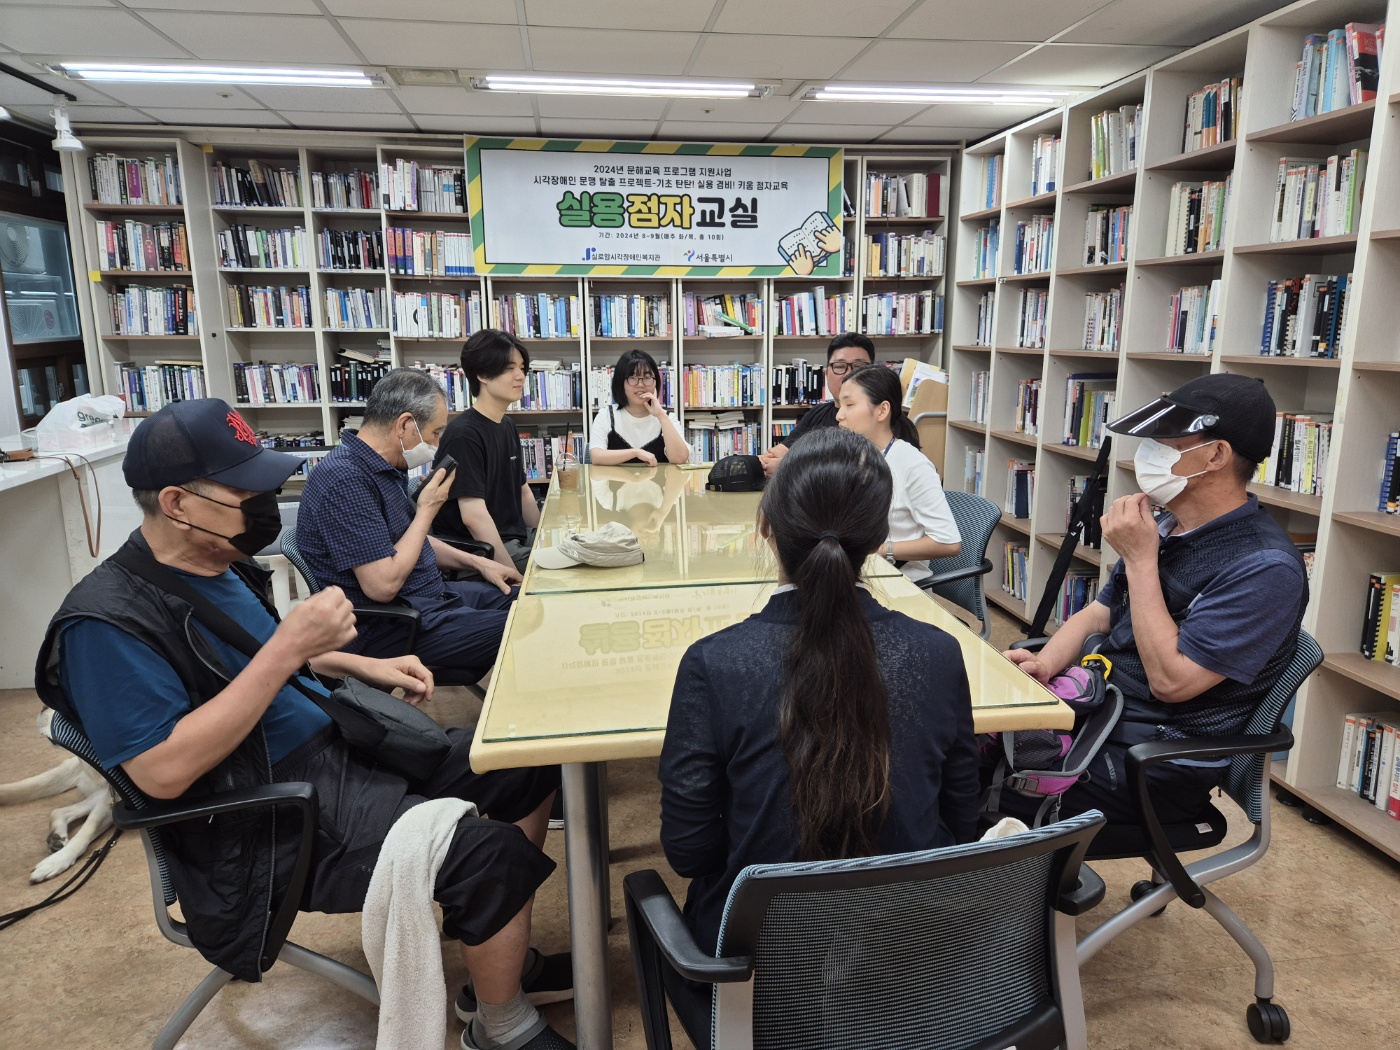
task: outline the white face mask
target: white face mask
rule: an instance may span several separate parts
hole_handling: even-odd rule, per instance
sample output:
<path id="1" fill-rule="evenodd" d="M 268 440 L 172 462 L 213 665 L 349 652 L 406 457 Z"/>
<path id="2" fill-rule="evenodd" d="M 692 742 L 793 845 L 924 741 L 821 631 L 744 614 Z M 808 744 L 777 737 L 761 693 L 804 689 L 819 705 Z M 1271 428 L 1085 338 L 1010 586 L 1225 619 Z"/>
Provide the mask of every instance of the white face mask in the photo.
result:
<path id="1" fill-rule="evenodd" d="M 1204 446 L 1207 442 L 1181 451 L 1150 438 L 1145 438 L 1140 443 L 1135 454 L 1134 465 L 1136 479 L 1139 487 L 1155 505 L 1166 507 L 1183 493 L 1189 480 L 1207 472 L 1203 470 L 1191 475 L 1181 476 L 1173 473 L 1172 468 L 1185 452 Z"/>
<path id="2" fill-rule="evenodd" d="M 419 429 L 420 442 L 411 449 L 403 448 L 403 453 L 407 469 L 412 469 L 430 464 L 436 456 L 437 448 L 426 443 L 422 438 L 421 430 L 415 420 L 415 429 Z"/>

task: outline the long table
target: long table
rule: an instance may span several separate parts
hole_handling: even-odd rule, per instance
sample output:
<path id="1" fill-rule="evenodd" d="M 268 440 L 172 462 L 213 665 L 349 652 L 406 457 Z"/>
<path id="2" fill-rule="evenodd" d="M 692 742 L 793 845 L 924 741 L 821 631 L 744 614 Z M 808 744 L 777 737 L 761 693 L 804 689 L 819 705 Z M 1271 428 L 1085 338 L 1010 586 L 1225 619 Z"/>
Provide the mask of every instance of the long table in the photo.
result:
<path id="1" fill-rule="evenodd" d="M 704 490 L 705 472 L 667 465 L 655 468 L 581 467 L 578 489 L 560 492 L 557 474 L 545 504 L 536 547 L 550 545 L 573 529 L 590 529 L 608 520 L 623 521 L 637 533 L 646 557 L 641 565 L 618 569 L 579 568 L 553 571 L 529 564 L 520 596 L 509 614 L 501 653 L 475 733 L 470 757 L 477 771 L 557 763 L 563 767 L 567 878 L 573 954 L 578 1045 L 585 1050 L 612 1050 L 612 1030 L 607 958 L 609 890 L 605 773 L 608 760 L 659 756 L 676 669 L 689 643 L 761 610 L 777 581 L 777 563 L 756 530 L 757 493 L 715 493 Z M 881 603 L 948 631 L 959 642 L 967 669 L 977 732 L 1071 727 L 1071 711 L 881 558 L 866 562 L 867 584 Z"/>

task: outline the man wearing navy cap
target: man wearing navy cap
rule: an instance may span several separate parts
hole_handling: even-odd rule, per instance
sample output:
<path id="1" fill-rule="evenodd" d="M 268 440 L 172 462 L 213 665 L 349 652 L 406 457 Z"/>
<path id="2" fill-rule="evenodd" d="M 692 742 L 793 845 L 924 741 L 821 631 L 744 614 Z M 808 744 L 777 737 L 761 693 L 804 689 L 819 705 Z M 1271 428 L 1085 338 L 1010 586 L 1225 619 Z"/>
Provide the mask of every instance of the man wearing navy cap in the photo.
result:
<path id="1" fill-rule="evenodd" d="M 331 677 L 355 676 L 386 689 L 401 688 L 411 704 L 431 698 L 434 677 L 415 655 L 378 660 L 342 651 L 356 635 L 353 607 L 338 586 L 303 600 L 280 624 L 267 599 L 267 575 L 248 559 L 280 533 L 276 491 L 300 464 L 299 458 L 262 448 L 244 418 L 221 399 L 203 399 L 170 404 L 139 424 L 124 459 L 124 475 L 145 517 L 123 547 L 73 588 L 48 627 L 35 672 L 40 699 L 83 727 L 105 769 L 122 768 L 140 791 L 154 799 L 191 799 L 278 782 L 310 782 L 316 789 L 320 813 L 304 909 L 348 913 L 361 909 L 384 837 L 399 815 L 429 798 L 466 798 L 492 819 L 465 817 L 459 822 L 434 883 L 445 931 L 458 940 L 475 985 L 480 1046 L 543 1049 L 571 1045 L 550 1030 L 522 993 L 533 893 L 555 866 L 541 850 L 559 774 L 556 767 L 474 775 L 468 763 L 470 732 L 448 730 L 454 747 L 436 773 L 411 784 L 348 748 L 324 710 L 291 684 L 326 693 L 311 671 Z M 258 981 L 268 907 L 280 904 L 300 830 L 296 822 L 259 810 L 170 825 L 161 832 L 171 875 L 193 942 L 206 958 L 243 980 Z M 262 645 L 251 659 L 200 622 L 196 608 L 157 582 L 164 576 L 208 599 Z M 567 977 L 554 996 L 567 998 Z"/>
<path id="2" fill-rule="evenodd" d="M 1062 816 L 1098 807 L 1113 823 L 1136 821 L 1123 773 L 1126 748 L 1145 741 L 1237 734 L 1292 658 L 1309 589 L 1302 557 L 1286 533 L 1246 489 L 1260 463 L 1271 453 L 1276 417 L 1275 405 L 1261 379 L 1213 373 L 1196 379 L 1108 425 L 1116 433 L 1140 439 L 1133 464 L 1140 493 L 1118 498 L 1102 517 L 1103 539 L 1121 556 L 1096 602 L 1070 618 L 1038 654 L 1014 649 L 1005 654 L 1042 683 L 1076 662 L 1087 637 L 1107 634 L 1100 651 L 1112 661 L 1111 681 L 1123 691 L 1125 715 L 1086 777 L 1062 797 Z M 1165 823 L 1189 822 L 1206 808 L 1210 790 L 1221 781 L 1226 759 L 1208 763 L 1165 763 L 1151 768 L 1149 785 L 1158 816 Z"/>

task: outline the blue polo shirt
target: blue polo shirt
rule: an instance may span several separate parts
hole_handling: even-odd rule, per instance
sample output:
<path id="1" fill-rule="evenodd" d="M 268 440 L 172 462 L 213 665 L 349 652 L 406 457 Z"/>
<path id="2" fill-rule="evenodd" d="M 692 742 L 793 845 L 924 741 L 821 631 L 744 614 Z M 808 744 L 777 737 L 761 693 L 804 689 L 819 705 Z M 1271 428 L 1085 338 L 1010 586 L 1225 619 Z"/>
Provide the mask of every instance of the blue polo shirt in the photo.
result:
<path id="1" fill-rule="evenodd" d="M 302 498 L 297 521 L 297 543 L 302 555 L 321 586 L 340 586 L 354 605 L 370 603 L 352 569 L 396 555 L 396 543 L 410 527 L 417 509 L 408 492 L 406 471 L 393 466 L 349 429 L 342 432 L 340 444 L 323 458 L 309 476 Z M 424 542 L 415 566 L 397 595 L 399 599 L 441 597 L 446 590 L 431 545 Z"/>

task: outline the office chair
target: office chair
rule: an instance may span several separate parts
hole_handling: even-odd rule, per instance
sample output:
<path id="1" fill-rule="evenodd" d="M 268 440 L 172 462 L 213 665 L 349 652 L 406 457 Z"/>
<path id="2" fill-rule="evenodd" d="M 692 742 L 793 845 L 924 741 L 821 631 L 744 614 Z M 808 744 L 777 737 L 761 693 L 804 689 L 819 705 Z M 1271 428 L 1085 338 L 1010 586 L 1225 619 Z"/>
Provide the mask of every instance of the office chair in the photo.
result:
<path id="1" fill-rule="evenodd" d="M 991 632 L 991 621 L 985 600 L 983 576 L 992 571 L 993 564 L 985 555 L 994 527 L 1001 519 L 1001 511 L 992 502 L 974 494 L 948 489 L 945 494 L 961 538 L 961 550 L 956 556 L 929 561 L 929 567 L 933 575 L 917 582 L 917 586 L 940 596 L 973 613 L 979 621 L 981 639 L 988 640 Z"/>
<path id="2" fill-rule="evenodd" d="M 421 624 L 421 613 L 411 607 L 376 603 L 354 607 L 354 611 L 358 619 L 375 619 L 401 626 L 406 632 L 405 651 L 412 652 Z M 284 528 L 279 538 L 280 552 L 293 566 L 305 582 L 310 593 L 317 593 L 324 589 L 300 553 L 295 528 Z"/>
<path id="3" fill-rule="evenodd" d="M 751 866 L 742 870 L 729 895 L 715 958 L 701 951 L 656 870 L 634 872 L 624 880 L 628 925 L 648 1050 L 669 1050 L 672 1044 L 667 1011 L 668 998 L 694 1046 L 741 1050 L 802 1050 L 817 1046 L 928 1048 L 932 1050 L 1043 1050 L 1085 1047 L 1083 1007 L 1074 955 L 1075 917 L 1100 902 L 1105 887 L 1081 860 L 1103 817 L 1095 811 L 1048 827 L 999 839 L 924 852 L 850 860 Z"/>
<path id="4" fill-rule="evenodd" d="M 84 732 L 56 711 L 51 722 L 51 740 L 98 769 L 112 786 L 120 800 L 113 810 L 113 822 L 119 829 L 140 831 L 150 873 L 156 924 L 165 938 L 182 947 L 193 948 L 185 922 L 171 916 L 170 909 L 178 900 L 169 876 L 159 828 L 182 821 L 210 819 L 215 815 L 277 807 L 294 807 L 300 814 L 301 838 L 287 893 L 276 913 L 269 911 L 261 967 L 264 973 L 276 962 L 283 962 L 324 978 L 379 1006 L 377 986 L 371 976 L 287 940 L 308 877 L 317 821 L 317 798 L 314 786 L 306 783 L 280 783 L 247 790 L 211 795 L 189 803 L 152 801 L 137 789 L 121 768 L 104 769 Z M 218 991 L 235 978 L 231 973 L 215 966 L 178 1008 L 155 1039 L 152 1050 L 171 1050 Z"/>

